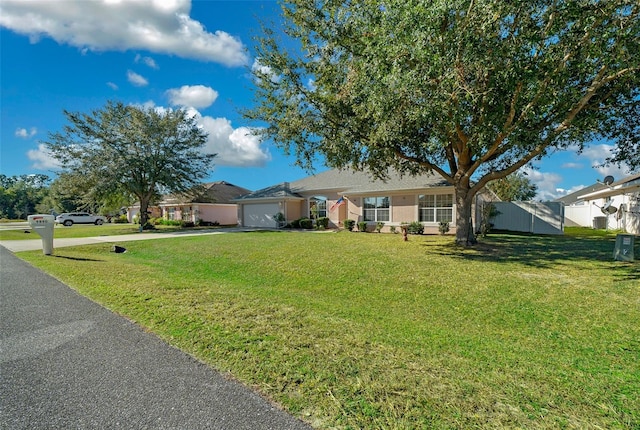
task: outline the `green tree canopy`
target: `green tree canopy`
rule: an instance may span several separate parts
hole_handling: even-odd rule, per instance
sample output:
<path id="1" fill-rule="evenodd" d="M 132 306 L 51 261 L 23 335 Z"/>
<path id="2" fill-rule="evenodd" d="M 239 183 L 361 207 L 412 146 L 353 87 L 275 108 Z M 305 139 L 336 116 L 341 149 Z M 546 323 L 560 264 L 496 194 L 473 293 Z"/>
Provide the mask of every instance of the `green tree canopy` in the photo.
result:
<path id="1" fill-rule="evenodd" d="M 37 207 L 48 195 L 48 184 L 50 180 L 48 176 L 41 174 L 23 175 L 10 177 L 0 174 L 0 218 L 17 219 L 27 219 L 28 215 L 36 213 Z"/>
<path id="2" fill-rule="evenodd" d="M 208 135 L 185 110 L 171 110 L 163 111 L 127 105 L 117 102 L 108 102 L 105 107 L 87 114 L 64 111 L 69 123 L 62 132 L 51 133 L 46 144 L 53 156 L 60 161 L 71 184 L 84 180 L 87 186 L 74 188 L 82 190 L 84 201 L 112 202 L 120 196 L 133 196 L 139 200 L 141 225 L 146 224 L 148 207 L 161 192 L 186 192 L 200 183 L 211 167 L 214 155 L 202 153 Z"/>
<path id="3" fill-rule="evenodd" d="M 613 118 L 610 120 L 616 124 L 612 128 L 618 132 L 617 144 L 613 152 L 612 156 L 607 159 L 607 164 L 616 164 L 620 166 L 624 165 L 628 167 L 633 171 L 640 171 L 640 105 L 635 105 L 633 114 L 622 118 Z"/>
<path id="4" fill-rule="evenodd" d="M 537 190 L 537 186 L 531 182 L 527 176 L 519 171 L 502 178 L 498 179 L 489 183 L 488 188 L 492 191 L 503 201 L 527 201 L 531 200 L 536 196 Z"/>
<path id="5" fill-rule="evenodd" d="M 383 177 L 390 167 L 411 174 L 434 170 L 456 187 L 456 242 L 463 244 L 475 242 L 470 224 L 473 196 L 491 181 L 505 177 L 538 158 L 574 145 L 580 148 L 596 138 L 618 139 L 616 122 L 631 115 L 639 103 L 640 35 L 639 5 L 637 1 L 565 1 L 437 0 L 433 1 L 401 0 L 348 2 L 292 0 L 283 2 L 284 35 L 266 27 L 256 46 L 261 67 L 255 67 L 257 106 L 245 112 L 245 116 L 266 125 L 260 133 L 297 157 L 298 163 L 309 168 L 317 154 L 321 154 L 329 166 L 369 170 L 373 176 Z"/>

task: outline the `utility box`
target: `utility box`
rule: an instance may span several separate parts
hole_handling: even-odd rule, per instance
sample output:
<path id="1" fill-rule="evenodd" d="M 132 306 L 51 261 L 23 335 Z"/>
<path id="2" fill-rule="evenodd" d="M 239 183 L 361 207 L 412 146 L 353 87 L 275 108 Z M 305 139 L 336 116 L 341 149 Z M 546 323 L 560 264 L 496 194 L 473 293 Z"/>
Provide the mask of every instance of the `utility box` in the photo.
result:
<path id="1" fill-rule="evenodd" d="M 619 234 L 616 236 L 616 240 L 614 252 L 614 259 L 620 261 L 634 261 L 634 254 L 635 236 L 628 234 Z"/>
<path id="2" fill-rule="evenodd" d="M 607 227 L 607 217 L 603 216 L 597 216 L 593 218 L 593 229 L 606 229 Z"/>
<path id="3" fill-rule="evenodd" d="M 53 251 L 53 238 L 54 234 L 55 218 L 53 215 L 44 214 L 28 215 L 28 221 L 33 230 L 39 235 L 41 236 L 43 248 L 43 253 L 46 255 L 51 255 Z"/>

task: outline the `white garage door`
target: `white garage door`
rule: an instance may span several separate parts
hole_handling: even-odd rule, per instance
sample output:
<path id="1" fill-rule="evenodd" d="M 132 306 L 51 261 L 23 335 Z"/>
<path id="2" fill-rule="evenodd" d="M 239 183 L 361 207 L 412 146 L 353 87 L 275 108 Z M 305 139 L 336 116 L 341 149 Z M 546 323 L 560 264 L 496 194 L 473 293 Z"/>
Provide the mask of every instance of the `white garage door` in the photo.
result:
<path id="1" fill-rule="evenodd" d="M 273 228 L 277 227 L 274 217 L 279 211 L 279 205 L 276 203 L 270 203 L 266 204 L 247 204 L 243 205 L 243 225 L 249 227 L 264 227 Z"/>

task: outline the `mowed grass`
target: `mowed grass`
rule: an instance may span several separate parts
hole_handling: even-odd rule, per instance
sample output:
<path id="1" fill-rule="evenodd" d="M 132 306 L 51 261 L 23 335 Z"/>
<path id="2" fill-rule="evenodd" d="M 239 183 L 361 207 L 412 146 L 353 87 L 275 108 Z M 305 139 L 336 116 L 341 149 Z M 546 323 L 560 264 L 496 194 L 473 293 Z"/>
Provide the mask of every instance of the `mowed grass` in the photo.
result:
<path id="1" fill-rule="evenodd" d="M 59 238 L 75 238 L 99 236 L 116 235 L 131 234 L 138 233 L 138 225 L 130 224 L 104 224 L 99 226 L 91 224 L 78 224 L 68 227 L 57 225 L 54 228 L 54 239 Z M 0 240 L 21 240 L 40 239 L 40 236 L 28 226 L 23 229 L 0 230 Z"/>
<path id="2" fill-rule="evenodd" d="M 451 237 L 411 236 L 408 242 L 392 234 L 263 232 L 194 237 L 125 243 L 126 254 L 112 254 L 107 245 L 55 249 L 55 257 L 33 252 L 17 254 L 98 302 L 134 320 L 176 346 L 253 387 L 315 427 L 356 429 L 473 428 L 598 428 L 617 429 L 640 428 L 640 264 L 612 261 L 614 235 L 593 236 L 577 234 L 555 237 L 492 235 L 472 250 L 454 247 Z"/>
<path id="3" fill-rule="evenodd" d="M 204 229 L 211 230 L 225 227 L 210 227 L 184 228 L 177 226 L 170 226 L 158 225 L 154 230 L 150 230 L 139 233 L 139 224 L 104 224 L 99 226 L 91 224 L 76 224 L 69 227 L 58 225 L 54 226 L 54 239 L 69 238 L 78 238 L 100 236 L 110 236 L 117 235 L 138 234 L 157 233 Z M 22 229 L 0 229 L 0 240 L 18 240 L 41 239 L 38 234 L 32 231 L 30 227 Z"/>

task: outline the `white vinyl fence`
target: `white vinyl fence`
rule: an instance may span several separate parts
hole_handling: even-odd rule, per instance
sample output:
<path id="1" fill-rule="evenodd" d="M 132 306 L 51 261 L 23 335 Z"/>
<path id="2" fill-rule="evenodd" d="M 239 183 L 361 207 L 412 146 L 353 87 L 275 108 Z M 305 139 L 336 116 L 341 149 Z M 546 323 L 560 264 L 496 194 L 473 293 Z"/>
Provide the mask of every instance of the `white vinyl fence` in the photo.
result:
<path id="1" fill-rule="evenodd" d="M 493 229 L 532 233 L 537 234 L 564 234 L 564 205 L 559 202 L 492 202 L 500 213 L 492 219 Z"/>

